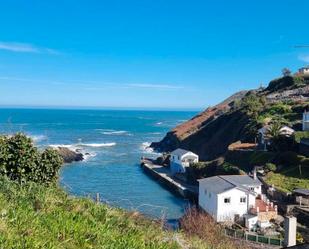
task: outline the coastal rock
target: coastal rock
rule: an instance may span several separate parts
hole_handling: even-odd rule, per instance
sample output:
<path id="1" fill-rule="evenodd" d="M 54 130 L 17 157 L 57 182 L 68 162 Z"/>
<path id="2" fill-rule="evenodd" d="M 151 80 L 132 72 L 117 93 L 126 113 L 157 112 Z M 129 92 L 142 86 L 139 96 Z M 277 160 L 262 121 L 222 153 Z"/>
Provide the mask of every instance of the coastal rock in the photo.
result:
<path id="1" fill-rule="evenodd" d="M 71 163 L 75 161 L 80 161 L 84 160 L 84 155 L 78 151 L 75 151 L 65 147 L 57 147 L 56 149 L 63 159 L 65 163 Z"/>
<path id="2" fill-rule="evenodd" d="M 228 145 L 241 137 L 246 136 L 242 132 L 247 121 L 245 116 L 242 113 L 238 112 L 229 113 L 233 102 L 239 100 L 244 97 L 247 91 L 242 91 L 233 95 L 221 103 L 213 107 L 208 108 L 188 121 L 176 127 L 165 135 L 166 136 L 159 142 L 151 144 L 151 147 L 160 152 L 170 152 L 179 147 L 190 150 L 199 155 L 201 160 L 211 160 L 219 156 L 227 150 Z"/>

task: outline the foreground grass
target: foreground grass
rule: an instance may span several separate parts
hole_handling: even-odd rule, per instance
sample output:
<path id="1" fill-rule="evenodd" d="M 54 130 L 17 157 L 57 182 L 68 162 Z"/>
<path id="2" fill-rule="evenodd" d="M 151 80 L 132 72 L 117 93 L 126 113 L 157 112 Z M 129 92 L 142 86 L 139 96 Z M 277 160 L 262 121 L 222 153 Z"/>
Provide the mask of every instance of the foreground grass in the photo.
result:
<path id="1" fill-rule="evenodd" d="M 299 167 L 295 167 L 290 169 L 283 171 L 279 173 L 274 173 L 272 172 L 268 173 L 266 177 L 266 181 L 268 184 L 272 184 L 277 188 L 282 191 L 290 193 L 291 192 L 295 189 L 298 188 L 304 188 L 308 189 L 309 187 L 309 178 L 308 173 L 309 173 L 307 168 L 303 168 L 300 172 Z"/>
<path id="2" fill-rule="evenodd" d="M 105 248 L 122 248 L 127 249 L 134 248 L 179 248 L 179 245 L 172 239 L 172 235 L 163 231 L 154 222 L 132 213 L 127 213 L 121 210 L 111 208 L 105 205 L 99 205 L 90 200 L 73 198 L 68 197 L 62 190 L 57 187 L 45 187 L 34 184 L 28 184 L 23 186 L 1 179 L 0 182 L 0 248 L 6 249 L 13 248 Z"/>
<path id="3" fill-rule="evenodd" d="M 111 249 L 141 249 L 145 248 L 162 249 L 174 249 L 178 248 L 195 249 L 240 249 L 247 248 L 238 243 L 235 243 L 224 237 L 220 231 L 220 227 L 210 220 L 202 220 L 200 216 L 193 217 L 197 219 L 182 219 L 184 227 L 183 232 L 171 232 L 163 231 L 159 222 L 148 219 L 137 213 L 128 212 L 101 204 L 97 204 L 92 200 L 84 198 L 72 198 L 56 185 L 48 187 L 32 183 L 20 185 L 0 177 L 0 249 L 31 249 L 41 248 L 70 249 L 104 248 Z M 197 229 L 191 222 L 200 224 Z"/>

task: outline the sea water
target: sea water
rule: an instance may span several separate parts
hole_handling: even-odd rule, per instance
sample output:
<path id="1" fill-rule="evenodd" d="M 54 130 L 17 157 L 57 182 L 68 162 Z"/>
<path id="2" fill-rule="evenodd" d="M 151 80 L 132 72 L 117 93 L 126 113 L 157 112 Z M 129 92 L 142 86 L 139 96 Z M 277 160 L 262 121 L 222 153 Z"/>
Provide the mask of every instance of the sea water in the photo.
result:
<path id="1" fill-rule="evenodd" d="M 78 149 L 87 154 L 85 161 L 65 165 L 61 168 L 59 183 L 70 194 L 78 196 L 95 196 L 98 192 L 102 201 L 111 205 L 131 210 L 135 210 L 155 218 L 178 219 L 182 214 L 189 201 L 175 196 L 144 173 L 139 164 L 141 156 L 154 157 L 158 155 L 148 147 L 152 141 L 160 141 L 170 129 L 195 115 L 195 112 L 166 111 L 135 111 L 113 110 L 86 110 L 10 109 L 0 109 L 0 133 L 12 134 L 18 132 L 23 132 L 32 137 L 36 145 L 41 147 L 62 145 L 74 149 Z"/>

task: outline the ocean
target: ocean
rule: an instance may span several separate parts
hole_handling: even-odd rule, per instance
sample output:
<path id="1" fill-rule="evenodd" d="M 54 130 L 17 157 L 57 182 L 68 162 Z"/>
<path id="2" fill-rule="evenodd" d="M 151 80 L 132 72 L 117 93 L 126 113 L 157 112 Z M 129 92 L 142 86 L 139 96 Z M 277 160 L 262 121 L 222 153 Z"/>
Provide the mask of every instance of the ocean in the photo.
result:
<path id="1" fill-rule="evenodd" d="M 41 148 L 48 146 L 62 145 L 73 149 L 77 148 L 88 154 L 85 161 L 65 165 L 61 168 L 59 183 L 69 194 L 76 196 L 94 196 L 99 192 L 102 201 L 114 206 L 123 208 L 132 211 L 138 211 L 153 218 L 178 219 L 183 213 L 188 201 L 175 196 L 144 173 L 139 164 L 141 156 L 154 157 L 158 155 L 148 147 L 152 141 L 160 141 L 170 129 L 194 116 L 197 112 L 163 111 L 135 111 L 113 110 L 69 110 L 55 109 L 51 110 L 45 109 L 0 109 L 0 132 L 7 134 L 23 132 L 32 137 L 35 144 Z"/>

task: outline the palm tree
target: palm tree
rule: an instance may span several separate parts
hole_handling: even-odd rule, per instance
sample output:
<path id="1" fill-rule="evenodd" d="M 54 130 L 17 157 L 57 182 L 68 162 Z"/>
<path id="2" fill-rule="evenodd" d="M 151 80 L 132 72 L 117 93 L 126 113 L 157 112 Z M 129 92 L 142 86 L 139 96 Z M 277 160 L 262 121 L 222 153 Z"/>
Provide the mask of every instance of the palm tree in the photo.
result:
<path id="1" fill-rule="evenodd" d="M 270 141 L 272 147 L 277 151 L 279 151 L 279 147 L 277 143 L 280 139 L 282 136 L 281 130 L 282 126 L 280 122 L 274 122 L 268 127 L 267 132 L 265 135 L 266 139 L 269 141 Z"/>

